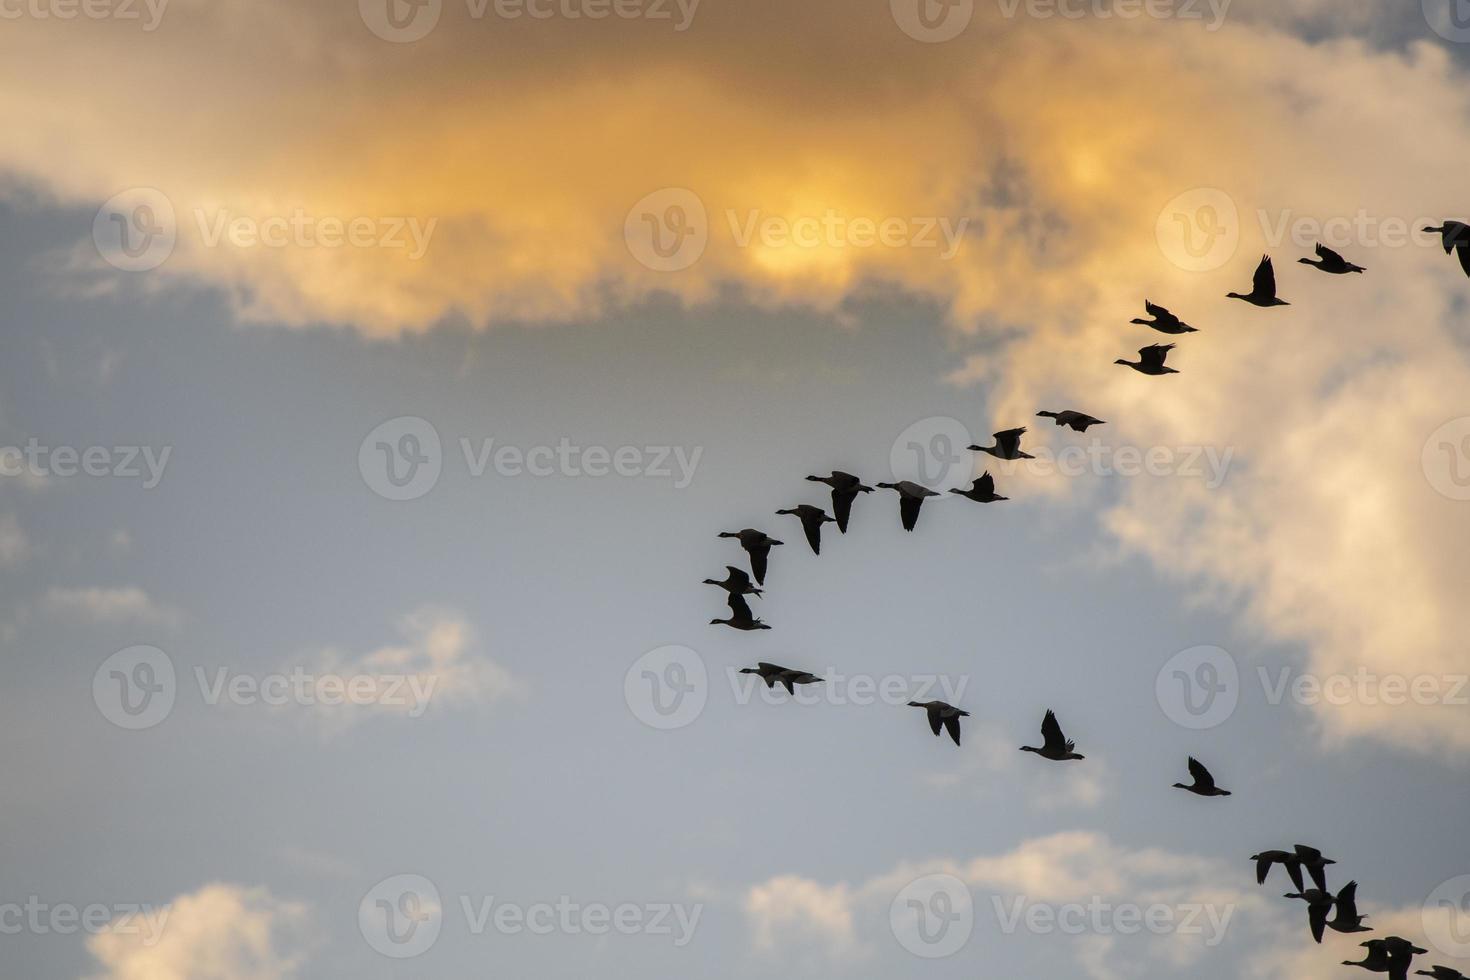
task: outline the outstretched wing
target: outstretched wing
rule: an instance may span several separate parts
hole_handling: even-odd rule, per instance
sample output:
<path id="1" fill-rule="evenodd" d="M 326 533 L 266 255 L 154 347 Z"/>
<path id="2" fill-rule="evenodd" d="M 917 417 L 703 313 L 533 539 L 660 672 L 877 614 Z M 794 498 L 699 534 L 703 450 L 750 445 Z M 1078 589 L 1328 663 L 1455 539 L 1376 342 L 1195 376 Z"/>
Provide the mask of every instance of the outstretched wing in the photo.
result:
<path id="1" fill-rule="evenodd" d="M 1470 239 L 1457 246 L 1457 254 L 1461 265 L 1467 276 L 1470 276 Z M 1470 238 L 1469 234 L 1466 238 Z"/>
<path id="2" fill-rule="evenodd" d="M 1063 750 L 1067 744 L 1054 712 L 1049 709 L 1045 714 L 1041 728 L 1044 741 L 1044 747 L 1050 750 Z"/>
<path id="3" fill-rule="evenodd" d="M 747 620 L 754 619 L 751 610 L 746 600 L 741 594 L 730 592 L 727 596 L 727 602 L 733 618 L 737 620 Z"/>
<path id="4" fill-rule="evenodd" d="M 1331 908 L 1331 900 L 1323 902 L 1309 903 L 1308 909 L 1311 932 L 1315 941 L 1320 944 L 1325 930 L 1328 912 Z"/>
<path id="5" fill-rule="evenodd" d="M 757 583 L 763 585 L 767 567 L 767 561 L 770 549 L 769 545 L 754 543 L 746 548 L 750 557 L 752 572 Z"/>
<path id="6" fill-rule="evenodd" d="M 731 585 L 738 590 L 742 591 L 750 586 L 751 582 L 749 574 L 743 570 L 731 565 L 726 565 L 728 576 Z"/>
<path id="7" fill-rule="evenodd" d="M 831 494 L 833 505 L 833 511 L 840 533 L 846 533 L 847 527 L 851 512 L 852 504 L 858 493 L 857 489 L 841 490 L 834 489 Z"/>
<path id="8" fill-rule="evenodd" d="M 927 705 L 927 713 L 930 726 L 933 734 L 937 736 L 940 734 L 943 721 L 941 717 L 940 708 L 934 704 Z"/>
<path id="9" fill-rule="evenodd" d="M 973 487 L 974 491 L 983 496 L 994 496 L 995 484 L 993 477 L 986 470 L 982 476 L 975 481 Z"/>
<path id="10" fill-rule="evenodd" d="M 1356 894 L 1357 882 L 1353 880 L 1346 884 L 1338 893 L 1336 900 L 1339 918 L 1348 919 L 1357 919 L 1356 903 Z"/>
<path id="11" fill-rule="evenodd" d="M 1276 282 L 1273 265 L 1270 256 L 1266 255 L 1262 259 L 1255 273 L 1253 282 L 1255 295 L 1267 297 L 1276 296 Z"/>
<path id="12" fill-rule="evenodd" d="M 809 511 L 801 515 L 801 521 L 806 538 L 814 554 L 820 554 L 820 535 L 821 527 L 827 517 L 824 512 L 818 510 L 814 513 Z"/>
<path id="13" fill-rule="evenodd" d="M 1346 265 L 1346 261 L 1340 254 L 1318 242 L 1315 247 L 1316 255 L 1321 259 L 1328 264 L 1340 267 Z"/>
<path id="14" fill-rule="evenodd" d="M 1269 872 L 1272 862 L 1270 858 L 1265 857 L 1261 857 L 1256 860 L 1256 873 L 1258 885 L 1263 884 Z"/>
<path id="15" fill-rule="evenodd" d="M 916 525 L 923 497 L 900 495 L 900 505 L 902 525 L 906 531 L 912 531 Z"/>
<path id="16" fill-rule="evenodd" d="M 1213 789 L 1215 785 L 1213 777 L 1203 764 L 1193 757 L 1189 757 L 1188 762 L 1189 771 L 1195 782 L 1201 789 Z"/>
<path id="17" fill-rule="evenodd" d="M 995 433 L 994 437 L 1003 456 L 1011 457 L 1017 454 L 1019 450 L 1021 436 L 1027 431 L 1025 427 L 1013 429 Z"/>
<path id="18" fill-rule="evenodd" d="M 954 742 L 957 746 L 961 743 L 959 715 L 951 715 L 943 718 L 943 723 L 946 730 Z"/>
<path id="19" fill-rule="evenodd" d="M 1146 299 L 1145 304 L 1146 312 L 1158 319 L 1162 319 L 1166 320 L 1171 318 L 1171 313 L 1167 308 L 1154 304 Z"/>
<path id="20" fill-rule="evenodd" d="M 1176 345 L 1160 345 L 1154 344 L 1139 350 L 1140 359 L 1144 365 L 1157 368 L 1164 366 L 1168 354 Z"/>

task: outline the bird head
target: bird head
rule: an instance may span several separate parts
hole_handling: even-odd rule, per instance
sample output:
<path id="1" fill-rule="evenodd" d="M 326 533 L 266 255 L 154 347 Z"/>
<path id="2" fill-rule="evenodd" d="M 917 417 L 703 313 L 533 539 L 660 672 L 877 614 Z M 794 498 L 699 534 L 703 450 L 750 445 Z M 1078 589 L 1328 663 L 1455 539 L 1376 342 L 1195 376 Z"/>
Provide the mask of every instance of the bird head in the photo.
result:
<path id="1" fill-rule="evenodd" d="M 1131 363 L 1125 359 L 1119 358 L 1114 361 L 1114 363 L 1120 365 L 1131 366 L 1132 361 Z M 972 449 L 978 447 L 971 447 Z"/>

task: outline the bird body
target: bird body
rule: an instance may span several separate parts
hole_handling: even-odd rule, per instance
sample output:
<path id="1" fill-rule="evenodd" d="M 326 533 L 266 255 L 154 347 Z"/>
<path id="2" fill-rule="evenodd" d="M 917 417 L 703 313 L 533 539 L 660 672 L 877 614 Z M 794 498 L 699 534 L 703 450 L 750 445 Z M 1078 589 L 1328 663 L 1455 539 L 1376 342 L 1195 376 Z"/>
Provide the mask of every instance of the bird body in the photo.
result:
<path id="1" fill-rule="evenodd" d="M 770 549 L 783 543 L 756 529 L 747 528 L 737 532 L 720 532 L 719 538 L 736 538 L 750 557 L 752 572 L 757 583 L 763 584 L 767 567 L 767 561 Z"/>
<path id="2" fill-rule="evenodd" d="M 1384 938 L 1365 941 L 1361 945 L 1369 950 L 1363 961 L 1342 961 L 1344 965 L 1358 966 L 1370 971 L 1388 973 L 1391 980 L 1406 980 L 1413 956 L 1427 951 L 1398 936 L 1392 936 Z"/>
<path id="3" fill-rule="evenodd" d="M 1169 352 L 1174 350 L 1175 344 L 1161 345 L 1156 344 L 1139 349 L 1139 361 L 1135 363 L 1124 359 L 1117 359 L 1114 363 L 1131 367 L 1140 373 L 1153 376 L 1180 373 L 1175 369 L 1165 366 L 1165 361 Z"/>
<path id="4" fill-rule="evenodd" d="M 1181 788 L 1197 795 L 1206 797 L 1231 796 L 1230 792 L 1217 787 L 1213 777 L 1207 769 L 1193 757 L 1188 757 L 1188 764 L 1189 771 L 1193 779 L 1193 785 L 1178 783 L 1173 784 L 1173 788 Z"/>
<path id="5" fill-rule="evenodd" d="M 795 516 L 800 519 L 806 538 L 814 554 L 820 554 L 820 536 L 822 524 L 834 521 L 825 511 L 812 505 L 802 504 L 795 508 L 778 510 L 776 514 Z"/>
<path id="6" fill-rule="evenodd" d="M 1293 884 L 1299 892 L 1303 890 L 1300 859 L 1296 853 L 1282 850 L 1267 850 L 1251 856 L 1251 860 L 1256 861 L 1257 884 L 1264 884 L 1272 865 L 1278 863 L 1285 868 Z"/>
<path id="7" fill-rule="evenodd" d="M 1351 881 L 1338 892 L 1335 902 L 1336 913 L 1333 919 L 1327 922 L 1327 926 L 1340 933 L 1371 931 L 1371 929 L 1361 923 L 1365 917 L 1357 912 L 1356 903 L 1357 881 Z"/>
<path id="8" fill-rule="evenodd" d="M 1298 259 L 1300 263 L 1310 265 L 1324 272 L 1336 275 L 1366 272 L 1365 268 L 1348 262 L 1338 253 L 1318 242 L 1314 249 L 1318 259 L 1317 261 L 1307 258 Z"/>
<path id="9" fill-rule="evenodd" d="M 730 619 L 714 619 L 710 620 L 711 625 L 725 625 L 744 631 L 767 630 L 772 628 L 753 616 L 748 604 L 742 595 L 731 591 L 726 598 L 731 612 Z"/>
<path id="10" fill-rule="evenodd" d="M 758 662 L 757 668 L 742 668 L 739 672 L 743 674 L 758 674 L 770 690 L 778 681 L 787 689 L 790 694 L 794 695 L 794 685 L 820 683 L 823 679 L 805 671 L 788 668 L 766 662 Z"/>
<path id="11" fill-rule="evenodd" d="M 910 481 L 900 481 L 896 483 L 877 483 L 878 488 L 897 490 L 900 496 L 900 508 L 902 525 L 906 531 L 913 531 L 916 524 L 921 506 L 925 498 L 938 495 L 936 491 Z"/>
<path id="12" fill-rule="evenodd" d="M 1227 293 L 1227 297 L 1242 300 L 1262 308 L 1291 305 L 1277 296 L 1277 285 L 1271 258 L 1267 255 L 1262 257 L 1254 275 L 1252 292 L 1248 294 Z"/>
<path id="13" fill-rule="evenodd" d="M 722 581 L 707 578 L 701 583 L 719 586 L 729 592 L 742 595 L 751 594 L 761 596 L 764 592 L 752 584 L 749 574 L 744 571 L 733 566 L 727 565 L 727 578 Z"/>
<path id="14" fill-rule="evenodd" d="M 1048 709 L 1040 729 L 1044 740 L 1042 747 L 1022 746 L 1020 750 L 1034 753 L 1053 761 L 1081 760 L 1086 757 L 1075 752 L 1075 742 L 1065 738 L 1054 712 Z"/>
<path id="15" fill-rule="evenodd" d="M 974 481 L 972 486 L 968 489 L 951 488 L 948 492 L 960 495 L 978 503 L 988 503 L 1008 500 L 1009 498 L 997 495 L 993 478 L 987 470 L 982 476 Z"/>
<path id="16" fill-rule="evenodd" d="M 1144 306 L 1153 319 L 1147 320 L 1140 318 L 1134 318 L 1130 323 L 1148 326 L 1160 332 L 1173 335 L 1196 332 L 1196 328 L 1185 323 L 1167 309 L 1146 300 Z"/>
<path id="17" fill-rule="evenodd" d="M 969 712 L 955 707 L 945 702 L 936 700 L 925 702 L 909 701 L 908 705 L 926 709 L 931 730 L 937 737 L 941 732 L 941 727 L 948 732 L 954 743 L 958 746 L 961 742 L 959 718 L 969 716 Z"/>
<path id="18" fill-rule="evenodd" d="M 1027 431 L 1025 426 L 994 433 L 995 445 L 988 447 L 974 445 L 967 447 L 971 451 L 983 452 L 1003 460 L 1034 459 L 1034 457 L 1020 449 L 1021 436 Z"/>
<path id="19" fill-rule="evenodd" d="M 870 493 L 874 491 L 873 487 L 864 485 L 858 477 L 842 471 L 833 471 L 829 477 L 807 476 L 808 481 L 824 483 L 830 487 L 833 504 L 833 514 L 840 533 L 846 534 L 852 504 L 859 493 Z"/>
<path id="20" fill-rule="evenodd" d="M 1428 227 L 1423 230 L 1429 233 L 1439 233 L 1442 237 L 1442 243 L 1445 253 L 1456 252 L 1465 275 L 1470 276 L 1470 224 L 1454 220 L 1448 220 L 1438 227 Z"/>
<path id="21" fill-rule="evenodd" d="M 1451 968 L 1440 965 L 1436 965 L 1430 970 L 1421 970 L 1415 971 L 1416 975 L 1423 975 L 1431 977 L 1435 980 L 1465 980 L 1465 975 L 1459 971 Z"/>
<path id="22" fill-rule="evenodd" d="M 1085 433 L 1090 426 L 1105 424 L 1104 421 L 1083 413 L 1071 410 L 1065 410 L 1061 412 L 1040 411 L 1037 413 L 1038 417 L 1045 417 L 1054 419 L 1057 426 L 1067 426 L 1080 433 Z"/>

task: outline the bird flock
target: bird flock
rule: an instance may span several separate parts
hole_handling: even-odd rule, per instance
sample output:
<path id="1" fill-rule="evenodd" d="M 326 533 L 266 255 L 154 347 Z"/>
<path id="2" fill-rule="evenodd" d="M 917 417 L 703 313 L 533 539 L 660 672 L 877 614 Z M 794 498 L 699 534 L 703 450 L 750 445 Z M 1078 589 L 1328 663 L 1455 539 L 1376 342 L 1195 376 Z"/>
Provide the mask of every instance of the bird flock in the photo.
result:
<path id="1" fill-rule="evenodd" d="M 1342 933 L 1371 932 L 1357 908 L 1357 881 L 1350 881 L 1334 894 L 1327 886 L 1326 866 L 1337 863 L 1312 846 L 1297 843 L 1291 850 L 1270 849 L 1254 855 L 1257 885 L 1263 885 L 1273 865 L 1282 864 L 1296 890 L 1282 897 L 1305 901 L 1312 938 L 1320 944 L 1327 928 Z M 811 503 L 775 511 L 777 515 L 797 517 L 812 553 L 820 555 L 822 528 L 832 522 L 846 535 L 854 502 L 859 495 L 885 489 L 897 492 L 904 531 L 914 531 L 924 500 L 939 493 L 914 481 L 879 482 L 870 487 L 854 474 L 835 470 L 826 476 L 808 475 L 805 480 L 826 485 L 830 490 L 832 514 Z M 718 537 L 736 539 L 749 558 L 750 572 L 728 564 L 724 580 L 703 579 L 725 591 L 730 616 L 709 621 L 746 632 L 772 629 L 753 614 L 747 596 L 762 597 L 771 549 L 784 544 L 762 530 L 721 531 Z M 1343 960 L 1343 964 L 1389 975 L 1390 980 L 1406 980 L 1414 956 L 1428 951 L 1399 936 L 1363 941 L 1367 953 L 1361 961 Z M 1042 745 L 1019 747 L 1052 762 L 1083 761 L 1074 741 L 1066 737 L 1053 710 L 1046 710 L 1041 726 Z M 1273 262 L 1268 254 L 1257 264 L 1250 293 L 1229 292 L 1225 295 L 1263 309 L 1291 305 L 1279 297 Z M 971 713 L 941 700 L 907 703 L 925 710 L 930 730 L 936 737 L 947 733 L 956 746 L 961 744 L 961 720 Z M 761 661 L 739 673 L 758 675 L 770 690 L 778 683 L 794 696 L 796 686 L 821 683 L 824 679 L 807 671 Z M 1455 251 L 1465 274 L 1470 277 L 1470 223 L 1447 221 L 1424 231 L 1441 234 L 1446 255 Z M 1025 426 L 995 432 L 993 446 L 971 445 L 967 450 L 1007 461 L 1035 458 L 1020 448 Z M 1115 360 L 1144 375 L 1157 376 L 1180 373 L 1165 363 L 1175 344 L 1157 344 L 1140 348 L 1138 361 Z M 1135 318 L 1131 322 L 1171 336 L 1198 332 L 1169 310 L 1146 299 L 1144 308 L 1150 319 Z M 1229 797 L 1231 792 L 1218 786 L 1207 767 L 1191 755 L 1186 762 L 1192 782 L 1171 785 L 1201 797 Z M 1331 275 L 1363 274 L 1366 270 L 1319 242 L 1313 257 L 1298 260 Z M 996 494 L 995 480 L 987 470 L 967 488 L 948 491 L 979 504 L 1009 500 Z M 1081 411 L 1039 411 L 1037 415 L 1079 433 L 1106 422 Z M 1414 972 L 1438 980 L 1467 980 L 1462 973 L 1444 965 Z M 1315 887 L 1304 888 L 1304 868 Z"/>

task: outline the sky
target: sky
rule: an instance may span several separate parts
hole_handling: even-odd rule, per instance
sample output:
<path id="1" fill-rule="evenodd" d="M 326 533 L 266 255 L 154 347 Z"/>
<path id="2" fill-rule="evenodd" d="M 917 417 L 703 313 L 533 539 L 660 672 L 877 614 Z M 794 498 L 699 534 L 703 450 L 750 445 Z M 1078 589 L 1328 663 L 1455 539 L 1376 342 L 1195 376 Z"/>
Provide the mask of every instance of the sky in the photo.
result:
<path id="1" fill-rule="evenodd" d="M 44 980 L 232 980 L 489 976 L 1308 978 L 1349 976 L 1362 939 L 1397 933 L 1429 950 L 1414 963 L 1470 970 L 1470 670 L 1463 585 L 1470 573 L 1470 281 L 1425 227 L 1470 216 L 1470 12 L 1462 0 L 864 0 L 322 0 L 0 0 L 0 580 L 1 711 L 10 750 L 0 755 L 0 974 Z M 827 525 L 816 556 L 783 508 L 830 502 L 806 476 L 836 470 L 950 490 L 989 470 L 1005 503 L 935 497 L 908 534 L 886 489 L 858 499 L 848 534 Z M 1281 868 L 1258 887 L 1250 855 L 1302 842 L 1323 849 L 1333 890 L 1353 879 L 1373 933 L 1313 941 Z M 746 557 L 717 533 L 750 527 L 777 537 L 755 633 L 709 624 L 729 611 L 710 579 Z M 1050 708 L 1086 759 L 1056 764 L 1022 753 Z M 1236 301 L 1264 252 L 1290 306 L 1261 310 Z M 824 677 L 794 697 L 737 672 L 764 660 Z M 962 747 L 933 737 L 911 699 L 965 708 Z M 1152 342 L 1176 342 L 1169 377 L 1146 377 L 1113 364 Z M 964 448 L 1023 424 L 1032 461 L 997 461 Z M 1368 270 L 1336 278 L 1297 263 L 1321 240 Z M 1133 323 L 1148 298 L 1199 329 L 1168 338 Z M 1208 800 L 1178 791 L 1193 755 L 1234 795 Z M 1070 408 L 1106 421 L 1082 435 L 1035 415 Z"/>

